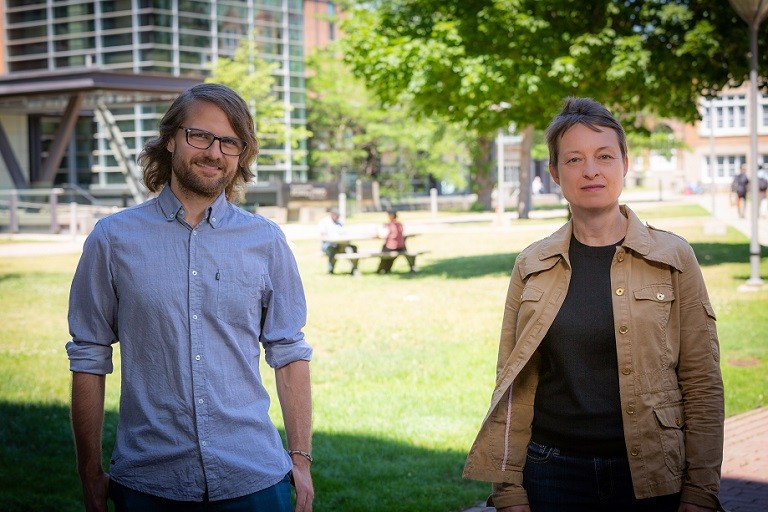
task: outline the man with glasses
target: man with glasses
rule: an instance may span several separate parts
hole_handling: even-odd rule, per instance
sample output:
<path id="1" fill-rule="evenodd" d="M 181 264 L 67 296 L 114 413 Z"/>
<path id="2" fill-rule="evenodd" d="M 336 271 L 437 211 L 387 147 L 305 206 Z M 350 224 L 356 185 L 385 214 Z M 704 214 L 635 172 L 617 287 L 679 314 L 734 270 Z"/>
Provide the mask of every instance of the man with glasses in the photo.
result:
<path id="1" fill-rule="evenodd" d="M 72 338 L 67 347 L 73 379 L 72 423 L 86 511 L 106 511 L 108 496 L 118 511 L 214 511 L 285 512 L 292 510 L 291 481 L 296 487 L 295 511 L 311 512 L 314 494 L 311 477 L 311 399 L 309 366 L 312 350 L 301 333 L 306 320 L 306 302 L 296 263 L 280 227 L 260 216 L 246 212 L 233 204 L 252 173 L 250 168 L 258 152 L 253 121 L 244 101 L 233 90 L 218 84 L 201 84 L 181 93 L 160 122 L 159 136 L 149 141 L 139 157 L 147 188 L 158 196 L 100 220 L 88 238 L 72 284 L 68 319 Z M 103 468 L 101 447 L 106 374 L 112 373 L 112 344 L 119 342 L 121 349 L 121 392 L 118 428 L 108 474 Z M 285 427 L 286 448 L 268 414 L 270 399 L 258 371 L 262 348 L 267 363 L 275 369 L 275 382 Z"/>

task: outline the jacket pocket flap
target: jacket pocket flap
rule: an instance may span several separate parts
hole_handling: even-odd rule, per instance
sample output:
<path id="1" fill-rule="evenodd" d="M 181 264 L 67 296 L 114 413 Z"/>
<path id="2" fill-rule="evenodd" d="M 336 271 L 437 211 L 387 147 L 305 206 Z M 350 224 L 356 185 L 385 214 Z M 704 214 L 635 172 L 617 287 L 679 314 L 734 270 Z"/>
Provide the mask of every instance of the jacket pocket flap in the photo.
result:
<path id="1" fill-rule="evenodd" d="M 685 423 L 685 419 L 683 406 L 680 404 L 672 404 L 655 408 L 654 407 L 654 412 L 660 424 L 665 427 L 672 428 L 682 428 Z"/>
<path id="2" fill-rule="evenodd" d="M 634 290 L 634 298 L 637 300 L 650 300 L 660 302 L 671 302 L 675 300 L 673 287 L 666 285 L 653 285 Z"/>
<path id="3" fill-rule="evenodd" d="M 714 320 L 716 320 L 716 317 L 715 312 L 713 308 L 709 302 L 704 302 L 704 307 L 707 314 L 710 317 Z"/>
<path id="4" fill-rule="evenodd" d="M 544 291 L 537 288 L 533 287 L 525 287 L 521 295 L 521 302 L 527 301 L 531 301 L 536 302 L 542 298 Z"/>

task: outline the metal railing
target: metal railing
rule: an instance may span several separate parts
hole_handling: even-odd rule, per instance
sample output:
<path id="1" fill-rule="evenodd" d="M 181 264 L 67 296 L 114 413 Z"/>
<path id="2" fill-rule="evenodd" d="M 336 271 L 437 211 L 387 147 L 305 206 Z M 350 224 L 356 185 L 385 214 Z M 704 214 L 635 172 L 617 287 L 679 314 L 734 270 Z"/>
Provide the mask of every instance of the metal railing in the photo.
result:
<path id="1" fill-rule="evenodd" d="M 20 189 L 0 190 L 0 230 L 18 234 L 23 231 L 46 231 L 53 234 L 68 232 L 72 234 L 88 234 L 98 218 L 115 211 L 116 207 L 100 204 L 99 200 L 87 191 L 77 186 L 68 185 L 60 187 L 45 189 Z"/>

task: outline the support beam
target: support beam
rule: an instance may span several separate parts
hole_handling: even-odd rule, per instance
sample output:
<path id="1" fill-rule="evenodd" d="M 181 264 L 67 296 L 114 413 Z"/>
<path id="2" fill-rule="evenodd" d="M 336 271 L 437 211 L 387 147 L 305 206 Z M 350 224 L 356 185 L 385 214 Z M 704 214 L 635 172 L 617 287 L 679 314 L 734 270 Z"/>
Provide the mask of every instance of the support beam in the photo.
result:
<path id="1" fill-rule="evenodd" d="M 2 124 L 0 121 L 0 153 L 16 189 L 25 189 L 29 188 L 29 183 L 25 177 L 17 160 L 12 147 Z"/>
<path id="2" fill-rule="evenodd" d="M 129 151 L 121 132 L 111 112 L 102 101 L 98 101 L 97 106 L 94 112 L 98 122 L 104 127 L 109 145 L 125 178 L 127 184 L 136 204 L 143 202 L 147 198 L 146 190 L 142 183 L 140 172 L 136 163 L 129 155 Z"/>
<path id="3" fill-rule="evenodd" d="M 64 153 L 68 145 L 76 124 L 84 97 L 84 93 L 80 92 L 71 96 L 68 103 L 60 124 L 57 130 L 52 144 L 49 150 L 48 155 L 42 166 L 40 179 L 42 183 L 52 183 L 59 167 Z"/>

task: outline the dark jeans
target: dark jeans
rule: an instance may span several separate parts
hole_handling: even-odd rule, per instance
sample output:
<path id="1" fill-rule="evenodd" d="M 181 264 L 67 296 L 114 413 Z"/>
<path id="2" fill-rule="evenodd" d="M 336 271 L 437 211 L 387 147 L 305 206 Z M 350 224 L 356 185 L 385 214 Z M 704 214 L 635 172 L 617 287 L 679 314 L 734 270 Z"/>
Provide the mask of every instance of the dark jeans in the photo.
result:
<path id="1" fill-rule="evenodd" d="M 271 487 L 242 497 L 224 500 L 195 502 L 177 501 L 158 497 L 130 489 L 113 481 L 109 482 L 109 497 L 114 502 L 116 512 L 292 512 L 290 472 L 283 480 Z"/>
<path id="2" fill-rule="evenodd" d="M 531 442 L 528 448 L 527 459 L 523 474 L 523 484 L 528 494 L 531 512 L 677 512 L 680 501 L 680 493 L 639 500 L 635 499 L 627 457 L 597 457 L 564 455 L 557 449 Z"/>
<path id="3" fill-rule="evenodd" d="M 381 273 L 389 273 L 393 265 L 395 258 L 381 258 L 377 271 Z M 392 251 L 396 251 L 399 253 L 403 253 L 407 252 L 406 248 L 404 247 L 397 249 L 388 249 L 385 244 L 380 251 L 384 253 Z"/>

